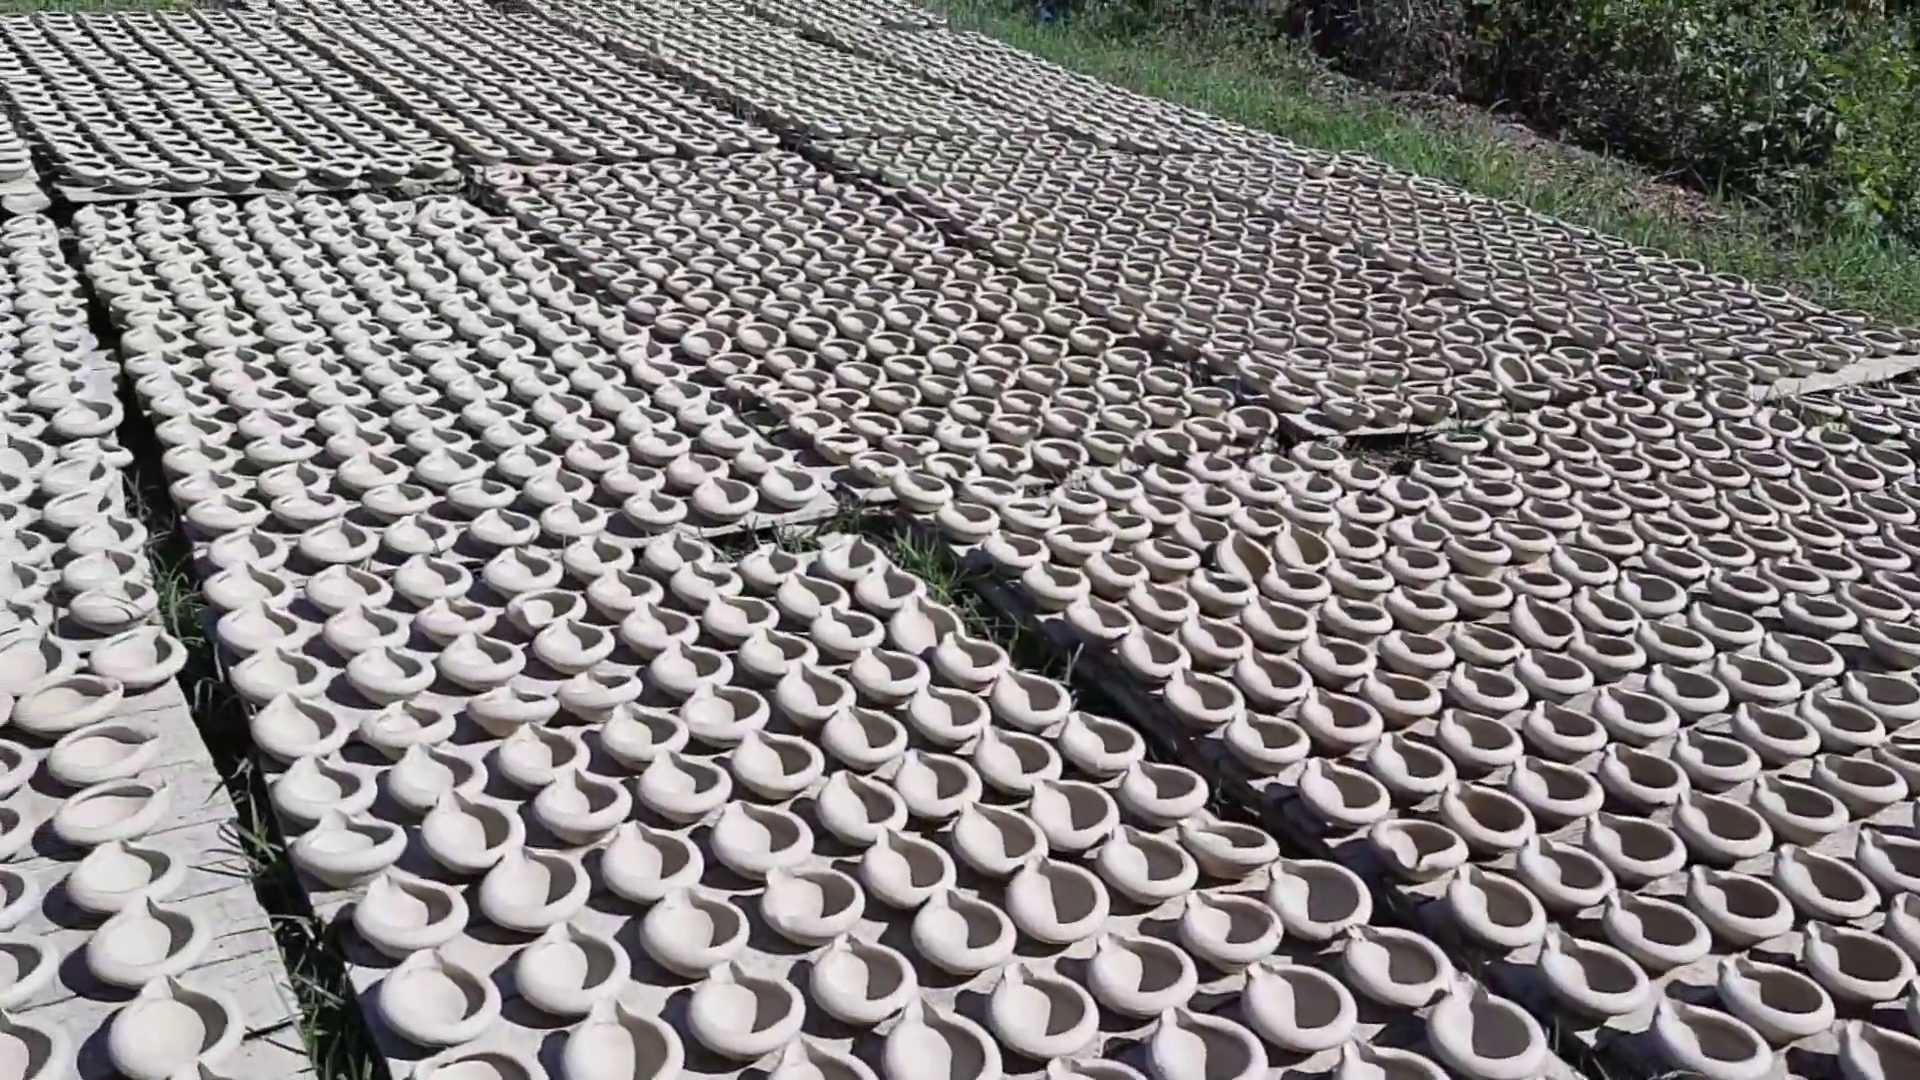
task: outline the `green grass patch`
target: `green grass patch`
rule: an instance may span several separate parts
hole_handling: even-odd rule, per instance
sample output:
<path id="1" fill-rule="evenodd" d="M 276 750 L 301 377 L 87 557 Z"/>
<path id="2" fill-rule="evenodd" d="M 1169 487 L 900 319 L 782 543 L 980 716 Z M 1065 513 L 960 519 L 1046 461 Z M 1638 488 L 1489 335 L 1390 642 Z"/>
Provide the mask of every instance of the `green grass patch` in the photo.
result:
<path id="1" fill-rule="evenodd" d="M 1179 24 L 1142 32 L 1091 14 L 1044 26 L 1033 21 L 1031 6 L 1006 0 L 945 0 L 954 29 L 977 31 L 1071 69 L 1149 95 L 1196 108 L 1321 149 L 1363 151 L 1399 169 L 1429 176 L 1487 196 L 1520 202 L 1536 210 L 1760 282 L 1781 284 L 1829 307 L 1861 309 L 1894 323 L 1920 324 L 1920 259 L 1912 247 L 1862 227 L 1837 229 L 1792 223 L 1749 202 L 1679 189 L 1622 162 L 1547 142 L 1467 110 L 1452 107 L 1420 108 L 1332 73 L 1307 51 L 1278 36 Z"/>
<path id="2" fill-rule="evenodd" d="M 824 520 L 726 536 L 709 541 L 724 557 L 736 560 L 767 544 L 795 556 L 811 556 L 831 537 L 861 537 L 881 548 L 896 566 L 927 584 L 927 599 L 953 610 L 968 635 L 1000 644 L 1022 668 L 1065 679 L 1071 675 L 1071 660 L 1052 645 L 1038 627 L 995 610 L 973 586 L 978 572 L 968 569 L 952 551 L 934 535 L 910 527 L 891 508 L 847 503 L 833 516 Z"/>
<path id="3" fill-rule="evenodd" d="M 896 518 L 869 527 L 864 534 L 884 548 L 897 567 L 927 583 L 930 599 L 953 610 L 967 635 L 999 644 L 1020 668 L 1064 681 L 1072 680 L 1072 658 L 1048 641 L 1040 626 L 996 610 L 978 591 L 975 572 L 964 566 L 956 555 L 935 536 L 910 528 Z"/>
<path id="4" fill-rule="evenodd" d="M 274 819 L 264 777 L 255 766 L 246 704 L 229 686 L 208 633 L 208 614 L 195 580 L 192 559 L 158 464 L 160 449 L 149 425 L 128 400 L 128 421 L 121 434 L 136 451 L 136 465 L 128 472 L 128 509 L 150 530 L 147 549 L 164 628 L 185 645 L 189 659 L 179 678 L 195 723 L 235 807 L 234 838 L 284 959 L 300 1012 L 299 1033 L 319 1080 L 380 1080 L 390 1074 L 367 1029 L 347 978 L 338 930 L 316 917 L 298 880 Z"/>

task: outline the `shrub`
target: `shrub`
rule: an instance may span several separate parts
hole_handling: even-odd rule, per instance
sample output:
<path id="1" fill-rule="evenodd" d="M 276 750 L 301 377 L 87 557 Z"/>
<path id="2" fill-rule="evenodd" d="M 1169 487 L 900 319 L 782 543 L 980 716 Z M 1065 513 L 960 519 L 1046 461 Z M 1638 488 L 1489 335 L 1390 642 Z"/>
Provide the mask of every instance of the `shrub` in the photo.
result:
<path id="1" fill-rule="evenodd" d="M 1511 111 L 1549 134 L 1647 164 L 1710 190 L 1727 189 L 1756 195 L 1794 220 L 1813 225 L 1837 219 L 1865 223 L 1909 239 L 1920 239 L 1920 63 L 1913 46 L 1920 6 L 1908 0 L 1086 0 L 1100 19 L 1128 32 L 1148 32 L 1172 19 L 1303 36 L 1342 69 L 1393 88 L 1443 94 Z"/>
<path id="2" fill-rule="evenodd" d="M 1920 97 L 1920 62 L 1908 42 L 1880 38 L 1857 43 L 1832 61 L 1838 87 L 1834 99 L 1835 141 L 1821 176 L 1827 211 L 1845 218 L 1888 227 L 1910 238 L 1920 233 Z"/>

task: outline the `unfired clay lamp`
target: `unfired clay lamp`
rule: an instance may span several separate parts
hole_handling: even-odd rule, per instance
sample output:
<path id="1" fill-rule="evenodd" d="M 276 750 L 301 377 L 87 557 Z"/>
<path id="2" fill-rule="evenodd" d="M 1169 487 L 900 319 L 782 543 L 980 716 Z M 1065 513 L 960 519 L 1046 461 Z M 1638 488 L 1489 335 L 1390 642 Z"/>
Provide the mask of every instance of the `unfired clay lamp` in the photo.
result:
<path id="1" fill-rule="evenodd" d="M 1155 1074 L 1167 1080 L 1251 1080 L 1264 1074 L 1270 1061 L 1264 1048 L 1251 1032 L 1233 1021 L 1181 1008 L 1169 1010 L 1162 1015 L 1149 1044 L 1149 1051 Z"/>
<path id="2" fill-rule="evenodd" d="M 64 885 L 68 898 L 82 910 L 97 914 L 111 914 L 140 899 L 164 900 L 178 890 L 185 878 L 187 868 L 184 862 L 160 848 L 134 842 L 109 841 L 96 847 L 67 874 Z"/>
<path id="3" fill-rule="evenodd" d="M 989 1080 L 1002 1074 L 1001 1055 L 997 1042 L 974 1022 L 960 1015 L 937 1010 L 917 999 L 907 1005 L 899 1022 L 885 1040 L 883 1058 L 885 1075 L 913 1080 Z"/>
<path id="4" fill-rule="evenodd" d="M 1342 1045 L 1353 1036 L 1357 1014 L 1352 995 L 1333 977 L 1315 968 L 1267 960 L 1248 968 L 1248 982 L 1242 1001 L 1245 1014 L 1256 1032 L 1271 1044 L 1293 1052 L 1312 1054 Z"/>
<path id="5" fill-rule="evenodd" d="M 212 930 L 188 911 L 169 909 L 152 899 L 126 906 L 95 931 L 86 946 L 87 969 L 104 982 L 121 987 L 138 987 L 156 979 L 181 975 L 196 963 L 212 941 Z"/>
<path id="6" fill-rule="evenodd" d="M 400 1036 L 423 1046 L 456 1046 L 469 1043 L 499 1019 L 501 996 L 491 980 L 456 964 L 433 951 L 415 952 L 392 971 L 380 985 L 378 1001 L 383 1019 Z"/>
<path id="7" fill-rule="evenodd" d="M 1092 1043 L 1098 1037 L 1098 1011 L 1092 997 L 1077 985 L 1051 973 L 1032 973 L 1017 963 L 1007 966 L 989 1001 L 989 1016 L 994 1033 L 1003 1045 L 1031 1059 L 1046 1060 L 1072 1056 Z"/>
<path id="8" fill-rule="evenodd" d="M 643 1074 L 662 1080 L 673 1080 L 680 1075 L 685 1051 L 676 1032 L 660 1019 L 643 1015 L 622 1001 L 609 1001 L 597 1007 L 592 1017 L 568 1036 L 561 1063 L 566 1080 L 622 1080 Z"/>
<path id="9" fill-rule="evenodd" d="M 522 997 L 533 1006 L 555 1016 L 571 1017 L 588 1015 L 600 1001 L 612 999 L 628 981 L 630 962 L 625 950 L 607 940 L 567 923 L 557 923 L 514 956 L 514 982 Z"/>
<path id="10" fill-rule="evenodd" d="M 1859 1020 L 1852 1020 L 1842 1026 L 1839 1036 L 1839 1055 L 1841 1070 L 1847 1080 L 1891 1080 L 1920 1065 L 1920 1040 Z"/>
<path id="11" fill-rule="evenodd" d="M 1441 1061 L 1460 1074 L 1478 1080 L 1518 1080 L 1539 1075 L 1549 1054 L 1545 1035 L 1533 1017 L 1514 1004 L 1472 984 L 1457 983 L 1427 1016 L 1427 1037 Z"/>
<path id="12" fill-rule="evenodd" d="M 1663 1054 L 1673 1065 L 1713 1080 L 1758 1080 L 1771 1070 L 1775 1059 L 1763 1039 L 1746 1024 L 1724 1013 L 1664 997 L 1657 1003 L 1652 1033 Z"/>
<path id="13" fill-rule="evenodd" d="M 891 1016 L 917 996 L 917 981 L 910 963 L 891 947 L 841 937 L 815 959 L 809 983 L 810 999 L 838 1020 L 853 1025 L 871 1027 Z"/>
<path id="14" fill-rule="evenodd" d="M 1645 1006 L 1653 989 L 1641 967 L 1625 954 L 1605 944 L 1577 939 L 1554 927 L 1548 930 L 1539 962 L 1554 997 L 1585 1015 L 1601 1018 L 1631 1013 Z"/>

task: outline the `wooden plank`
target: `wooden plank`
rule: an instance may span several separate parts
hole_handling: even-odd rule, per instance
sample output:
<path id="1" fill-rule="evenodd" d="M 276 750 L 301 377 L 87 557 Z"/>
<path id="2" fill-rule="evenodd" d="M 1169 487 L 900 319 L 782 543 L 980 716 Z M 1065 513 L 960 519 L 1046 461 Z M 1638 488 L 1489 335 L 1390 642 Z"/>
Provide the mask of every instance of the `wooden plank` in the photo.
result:
<path id="1" fill-rule="evenodd" d="M 1833 372 L 1820 372 L 1800 378 L 1781 380 L 1769 385 L 1754 388 L 1750 395 L 1757 401 L 1784 401 L 1811 393 L 1886 382 L 1902 377 L 1920 369 L 1920 353 L 1862 359 Z"/>
<path id="2" fill-rule="evenodd" d="M 207 949 L 180 978 L 189 987 L 226 993 L 242 1005 L 249 1038 L 220 1071 L 236 1078 L 299 1076 L 312 1073 L 297 1034 L 298 1004 L 267 915 L 254 892 L 247 862 L 238 847 L 236 813 L 177 684 L 171 682 L 125 701 L 112 718 L 151 724 L 159 733 L 161 749 L 156 763 L 140 775 L 145 782 L 165 779 L 173 787 L 173 815 L 137 841 L 179 858 L 188 869 L 179 889 L 162 905 L 191 915 L 211 931 Z M 103 919 L 80 911 L 67 899 L 61 882 L 87 852 L 64 847 L 42 826 L 30 847 L 7 866 L 24 874 L 42 890 L 39 904 L 11 931 L 45 941 L 61 959 L 55 980 L 14 1013 L 20 1018 L 64 1029 L 78 1047 L 80 1076 L 111 1075 L 104 1051 L 105 1028 L 135 992 L 101 983 L 87 968 L 84 949 Z M 52 816 L 67 792 L 42 775 L 6 803 L 39 821 Z M 268 1037 L 285 1045 L 267 1045 Z"/>

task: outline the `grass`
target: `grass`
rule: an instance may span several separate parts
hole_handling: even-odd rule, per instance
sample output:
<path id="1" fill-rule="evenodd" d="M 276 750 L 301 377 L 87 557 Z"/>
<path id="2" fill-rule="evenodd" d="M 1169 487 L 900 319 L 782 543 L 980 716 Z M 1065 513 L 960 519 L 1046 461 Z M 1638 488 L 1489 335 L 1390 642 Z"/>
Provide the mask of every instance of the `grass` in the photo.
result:
<path id="1" fill-rule="evenodd" d="M 1053 644 L 1036 624 L 1001 612 L 987 602 L 973 583 L 976 576 L 938 539 L 907 527 L 897 516 L 867 530 L 867 536 L 881 546 L 899 568 L 927 584 L 929 598 L 955 611 L 967 635 L 994 642 L 1004 648 L 1015 664 L 1024 669 L 1066 682 L 1072 679 L 1072 660 Z"/>
<path id="2" fill-rule="evenodd" d="M 1421 109 L 1331 73 L 1307 51 L 1277 36 L 1195 27 L 1166 27 L 1149 34 L 1128 33 L 1091 14 L 1048 25 L 1035 23 L 1031 6 L 1010 0 L 943 0 L 954 29 L 977 31 L 1081 73 L 1331 151 L 1363 151 L 1392 166 L 1445 181 L 1486 196 L 1517 201 L 1545 213 L 1760 282 L 1778 283 L 1828 307 L 1860 309 L 1893 323 L 1920 324 L 1920 259 L 1911 247 L 1873 234 L 1803 227 L 1747 202 L 1684 191 L 1623 163 L 1536 138 L 1460 108 Z"/>
<path id="3" fill-rule="evenodd" d="M 158 466 L 159 448 L 150 426 L 130 402 L 121 437 L 135 452 L 136 463 L 128 474 L 129 509 L 149 529 L 148 554 L 164 628 L 185 646 L 189 659 L 179 678 L 194 720 L 236 810 L 235 839 L 285 962 L 300 1011 L 300 1035 L 319 1080 L 379 1080 L 389 1073 L 365 1026 L 347 979 L 336 932 L 314 915 L 287 856 L 285 845 L 274 823 L 264 779 L 254 765 L 245 703 L 228 686 L 207 632 L 206 612 L 193 573 L 191 552 L 183 537 Z"/>
<path id="4" fill-rule="evenodd" d="M 896 566 L 926 583 L 930 599 L 956 612 L 967 635 L 999 643 L 1025 669 L 1064 679 L 1071 675 L 1071 663 L 1045 637 L 1038 627 L 995 610 L 972 584 L 976 576 L 941 541 L 910 528 L 888 508 L 847 503 L 828 519 L 721 537 L 710 542 L 723 556 L 738 559 L 766 543 L 790 554 L 801 555 L 819 550 L 823 539 L 836 535 L 861 536 L 882 549 Z"/>

